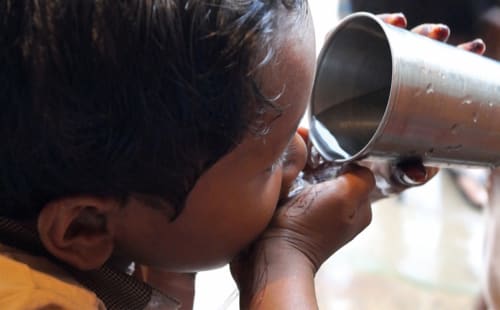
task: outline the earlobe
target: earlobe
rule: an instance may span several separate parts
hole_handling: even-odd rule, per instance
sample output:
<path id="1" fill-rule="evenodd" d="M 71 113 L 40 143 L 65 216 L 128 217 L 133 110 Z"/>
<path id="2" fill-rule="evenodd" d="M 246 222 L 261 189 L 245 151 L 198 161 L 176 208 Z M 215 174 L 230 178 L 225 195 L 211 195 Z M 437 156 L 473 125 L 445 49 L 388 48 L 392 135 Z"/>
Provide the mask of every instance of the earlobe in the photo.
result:
<path id="1" fill-rule="evenodd" d="M 37 224 L 40 237 L 43 244 L 50 253 L 59 259 L 81 270 L 88 270 L 100 268 L 110 257 L 114 248 L 114 240 L 113 227 L 109 227 L 110 218 L 119 207 L 116 201 L 97 197 L 81 196 L 57 199 L 46 204 L 40 213 Z"/>

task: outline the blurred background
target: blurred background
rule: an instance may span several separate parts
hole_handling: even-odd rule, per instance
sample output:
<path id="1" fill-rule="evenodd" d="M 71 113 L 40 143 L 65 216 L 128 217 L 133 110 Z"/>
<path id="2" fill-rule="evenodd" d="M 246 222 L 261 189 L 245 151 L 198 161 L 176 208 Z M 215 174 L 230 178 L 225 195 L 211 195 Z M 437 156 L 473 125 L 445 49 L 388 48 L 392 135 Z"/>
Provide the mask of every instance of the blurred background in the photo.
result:
<path id="1" fill-rule="evenodd" d="M 370 226 L 353 241 L 339 251 L 322 266 L 316 277 L 316 287 L 320 309 L 348 310 L 355 309 L 476 309 L 480 292 L 480 282 L 483 260 L 484 211 L 480 204 L 472 200 L 457 181 L 462 171 L 445 171 L 440 172 L 432 181 L 422 187 L 409 190 L 397 197 L 386 199 L 373 205 L 373 220 Z M 232 280 L 227 267 L 198 274 L 194 309 L 238 309 L 238 299 L 236 287 Z M 308 0 L 315 24 L 318 54 L 326 35 L 344 15 L 350 13 L 353 8 L 350 1 L 340 0 Z M 377 12 L 376 2 L 388 4 L 409 3 L 413 14 L 407 14 L 410 25 L 421 22 L 417 13 L 424 14 L 426 8 L 416 6 L 416 1 L 371 1 L 353 1 L 370 11 Z M 456 32 L 451 39 L 459 42 L 475 39 L 478 25 L 465 18 L 458 8 L 453 13 L 466 24 L 465 30 Z M 480 176 L 478 193 L 483 189 L 488 172 L 479 170 L 473 173 Z M 428 21 L 450 23 L 433 15 Z M 495 53 L 496 46 L 489 44 L 489 50 Z M 454 4 L 468 1 L 453 0 Z M 500 19 L 493 18 L 499 25 Z M 419 1 L 426 4 L 432 1 Z"/>

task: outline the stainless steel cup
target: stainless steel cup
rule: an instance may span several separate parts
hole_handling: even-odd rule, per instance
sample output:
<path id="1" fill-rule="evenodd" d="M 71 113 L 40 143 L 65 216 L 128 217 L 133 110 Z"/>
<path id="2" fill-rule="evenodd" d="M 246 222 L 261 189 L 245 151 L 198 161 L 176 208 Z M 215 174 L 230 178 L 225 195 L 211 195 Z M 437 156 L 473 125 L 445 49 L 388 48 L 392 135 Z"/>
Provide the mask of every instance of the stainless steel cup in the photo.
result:
<path id="1" fill-rule="evenodd" d="M 453 165 L 497 167 L 500 163 L 500 63 L 492 60 L 384 23 L 372 14 L 357 13 L 344 18 L 329 36 L 320 54 L 310 110 L 310 138 L 317 150 L 326 160 L 341 163 L 364 159 L 373 160 L 401 161 L 408 159 L 421 159 L 425 164 L 441 166 Z"/>

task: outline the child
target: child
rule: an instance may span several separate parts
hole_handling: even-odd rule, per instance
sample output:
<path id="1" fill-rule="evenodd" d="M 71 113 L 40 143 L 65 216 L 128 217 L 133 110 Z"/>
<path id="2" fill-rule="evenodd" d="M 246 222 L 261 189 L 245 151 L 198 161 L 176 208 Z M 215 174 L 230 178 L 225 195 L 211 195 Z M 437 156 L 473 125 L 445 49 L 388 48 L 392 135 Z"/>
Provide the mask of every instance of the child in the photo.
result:
<path id="1" fill-rule="evenodd" d="M 194 290 L 194 273 L 231 262 L 233 274 L 239 286 L 242 308 L 316 308 L 313 275 L 324 261 L 369 224 L 371 217 L 369 196 L 375 184 L 369 169 L 355 166 L 336 179 L 308 187 L 292 199 L 286 199 L 289 187 L 306 163 L 305 130 L 297 134 L 297 125 L 308 103 L 315 69 L 314 33 L 306 1 L 297 0 L 269 1 L 137 1 L 70 1 L 0 0 L 0 92 L 2 100 L 0 164 L 0 309 L 60 308 L 65 309 L 130 309 L 191 307 Z M 385 16 L 395 24 L 402 24 L 403 15 Z"/>

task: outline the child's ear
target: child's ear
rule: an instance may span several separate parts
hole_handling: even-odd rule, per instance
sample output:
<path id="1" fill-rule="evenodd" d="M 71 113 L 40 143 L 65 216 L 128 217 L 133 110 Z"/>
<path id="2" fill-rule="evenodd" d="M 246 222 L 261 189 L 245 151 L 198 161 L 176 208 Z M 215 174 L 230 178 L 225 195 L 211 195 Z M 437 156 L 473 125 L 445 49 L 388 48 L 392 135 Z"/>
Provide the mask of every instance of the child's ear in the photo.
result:
<path id="1" fill-rule="evenodd" d="M 109 226 L 111 216 L 119 208 L 119 204 L 115 200 L 89 196 L 75 196 L 52 201 L 46 204 L 40 213 L 37 224 L 40 237 L 43 244 L 50 253 L 59 259 L 82 270 L 96 269 L 102 266 L 112 254 L 114 247 L 114 239 L 113 228 Z"/>

